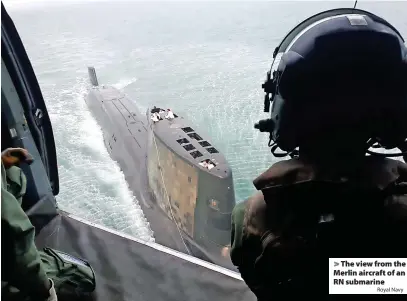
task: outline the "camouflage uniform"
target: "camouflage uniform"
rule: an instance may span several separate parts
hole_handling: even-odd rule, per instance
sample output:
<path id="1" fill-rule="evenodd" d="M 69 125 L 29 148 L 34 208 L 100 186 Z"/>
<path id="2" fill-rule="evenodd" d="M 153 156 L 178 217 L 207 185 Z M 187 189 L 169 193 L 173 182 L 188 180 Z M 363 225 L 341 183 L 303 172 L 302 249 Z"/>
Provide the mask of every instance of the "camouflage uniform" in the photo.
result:
<path id="1" fill-rule="evenodd" d="M 359 167 L 354 166 L 349 169 L 351 175 L 347 178 L 341 170 L 347 170 L 340 166 L 332 165 L 320 168 L 299 159 L 292 159 L 276 163 L 253 182 L 256 188 L 262 191 L 235 206 L 232 214 L 231 261 L 238 267 L 243 279 L 260 300 L 278 300 L 277 296 L 284 296 L 284 300 L 290 295 L 304 296 L 308 293 L 313 296 L 327 293 L 328 273 L 328 257 L 359 257 L 390 257 L 406 257 L 407 236 L 407 196 L 405 189 L 399 192 L 393 187 L 402 187 L 407 184 L 407 164 L 395 160 L 367 157 Z M 307 189 L 298 195 L 284 196 L 287 191 L 291 191 L 301 184 L 318 183 L 346 183 L 355 182 L 356 185 L 374 187 L 379 189 L 372 194 L 372 199 L 390 186 L 394 188 L 379 209 L 379 212 L 385 212 L 391 231 L 383 230 L 386 238 L 378 237 L 380 230 L 373 227 L 371 232 L 377 232 L 369 235 L 366 230 L 363 234 L 367 239 L 360 241 L 360 232 L 353 240 L 347 235 L 353 231 L 345 226 L 336 234 L 335 239 L 342 234 L 334 248 L 335 252 L 329 251 L 321 259 L 321 252 L 301 240 L 302 237 L 307 237 L 307 229 L 315 233 L 314 223 L 307 223 L 306 216 L 312 215 L 314 196 L 311 192 L 307 195 Z M 321 204 L 330 202 L 335 196 L 333 192 L 322 199 Z M 358 212 L 369 216 L 369 206 L 364 206 Z M 374 238 L 373 245 L 362 245 Z M 353 209 L 357 200 L 348 206 Z M 359 242 L 359 249 L 353 246 Z M 294 207 L 301 208 L 295 213 Z"/>
<path id="2" fill-rule="evenodd" d="M 42 265 L 40 255 L 34 243 L 35 234 L 35 230 L 28 217 L 21 207 L 22 198 L 25 193 L 26 187 L 26 178 L 21 169 L 15 166 L 6 169 L 2 161 L 1 168 L 1 210 L 2 232 L 1 238 L 2 242 L 2 296 L 8 298 L 5 294 L 9 294 L 17 288 L 23 295 L 29 296 L 34 300 L 47 300 L 50 295 L 50 282 Z"/>

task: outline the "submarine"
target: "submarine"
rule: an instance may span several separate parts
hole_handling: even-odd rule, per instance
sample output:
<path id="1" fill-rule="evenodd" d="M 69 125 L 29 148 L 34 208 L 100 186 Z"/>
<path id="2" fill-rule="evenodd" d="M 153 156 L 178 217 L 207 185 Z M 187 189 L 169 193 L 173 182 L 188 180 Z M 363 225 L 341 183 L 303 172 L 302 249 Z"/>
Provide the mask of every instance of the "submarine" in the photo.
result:
<path id="1" fill-rule="evenodd" d="M 112 159 L 117 162 L 123 173 L 130 189 L 138 200 L 153 233 L 156 243 L 230 269 L 236 270 L 229 258 L 228 249 L 230 245 L 231 215 L 235 202 L 232 171 L 224 155 L 186 118 L 175 113 L 170 119 L 165 117 L 166 110 L 155 107 L 142 114 L 134 101 L 121 91 L 111 86 L 99 84 L 94 67 L 88 67 L 88 71 L 91 87 L 85 101 L 90 110 L 103 132 L 104 144 Z M 152 121 L 154 114 L 158 114 L 156 121 Z"/>

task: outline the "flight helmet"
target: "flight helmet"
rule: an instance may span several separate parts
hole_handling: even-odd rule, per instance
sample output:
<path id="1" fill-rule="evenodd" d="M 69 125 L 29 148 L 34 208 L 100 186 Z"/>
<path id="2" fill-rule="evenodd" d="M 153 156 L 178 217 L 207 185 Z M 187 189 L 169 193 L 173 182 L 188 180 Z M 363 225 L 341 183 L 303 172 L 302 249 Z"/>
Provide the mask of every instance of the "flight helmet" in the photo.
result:
<path id="1" fill-rule="evenodd" d="M 304 21 L 292 30 L 275 50 L 273 56 L 274 60 L 265 82 L 262 86 L 266 94 L 264 102 L 264 111 L 269 112 L 271 103 L 271 118 L 259 122 L 254 126 L 262 132 L 270 132 L 270 144 L 274 156 L 277 147 L 287 152 L 282 156 L 296 154 L 296 148 L 319 139 L 338 136 L 344 139 L 343 143 L 351 142 L 350 135 L 366 141 L 367 149 L 375 143 L 386 149 L 396 148 L 405 143 L 407 136 L 407 50 L 402 35 L 385 20 L 371 13 L 357 9 L 334 9 L 316 15 Z"/>

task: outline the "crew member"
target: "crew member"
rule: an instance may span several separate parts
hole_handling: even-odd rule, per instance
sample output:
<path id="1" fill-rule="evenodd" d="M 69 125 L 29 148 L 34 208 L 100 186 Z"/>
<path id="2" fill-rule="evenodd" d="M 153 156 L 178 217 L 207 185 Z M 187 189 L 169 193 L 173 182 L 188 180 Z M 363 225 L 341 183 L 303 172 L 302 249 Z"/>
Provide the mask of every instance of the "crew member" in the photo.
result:
<path id="1" fill-rule="evenodd" d="M 158 122 L 160 117 L 159 115 L 160 114 L 156 112 L 151 115 L 151 119 L 152 119 L 154 123 Z"/>
<path id="2" fill-rule="evenodd" d="M 25 193 L 26 185 L 26 178 L 22 171 L 16 165 L 23 162 L 28 163 L 32 163 L 32 158 L 28 152 L 24 149 L 18 148 L 8 148 L 2 152 L 1 175 L 2 173 L 1 192 L 1 210 L 2 232 L 1 238 L 2 244 L 2 295 L 5 299 L 10 298 L 10 295 L 14 288 L 18 289 L 19 293 L 34 300 L 39 300 L 56 301 L 57 298 L 52 280 L 48 278 L 44 270 L 40 256 L 34 242 L 35 234 L 35 230 L 28 217 L 23 210 L 21 206 L 22 198 Z"/>
<path id="3" fill-rule="evenodd" d="M 260 301 L 269 300 L 290 300 L 294 297 L 308 298 L 328 294 L 328 258 L 406 257 L 407 245 L 407 164 L 369 151 L 373 142 L 377 142 L 385 149 L 402 148 L 407 138 L 407 51 L 401 36 L 390 24 L 375 15 L 355 9 L 351 15 L 337 11 L 335 18 L 327 13 L 315 16 L 300 30 L 291 31 L 276 52 L 279 57 L 275 61 L 263 87 L 266 91 L 265 112 L 272 101 L 271 118 L 254 126 L 263 132 L 269 132 L 273 155 L 280 156 L 276 149 L 284 150 L 291 159 L 276 163 L 252 182 L 259 192 L 235 207 L 232 213 L 231 260 L 238 267 L 243 279 Z"/>
<path id="4" fill-rule="evenodd" d="M 167 113 L 165 117 L 165 118 L 170 120 L 174 119 L 174 115 L 172 111 L 169 109 L 167 109 Z"/>

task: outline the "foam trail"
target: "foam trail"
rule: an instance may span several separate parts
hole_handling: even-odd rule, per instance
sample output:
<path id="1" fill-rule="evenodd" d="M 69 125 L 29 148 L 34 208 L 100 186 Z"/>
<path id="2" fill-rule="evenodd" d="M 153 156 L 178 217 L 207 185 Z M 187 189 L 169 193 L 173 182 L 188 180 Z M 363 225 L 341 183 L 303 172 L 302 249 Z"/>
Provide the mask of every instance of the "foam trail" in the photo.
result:
<path id="1" fill-rule="evenodd" d="M 78 79 L 77 83 L 72 90 L 60 90 L 49 105 L 54 129 L 58 155 L 61 192 L 57 199 L 61 209 L 65 210 L 88 220 L 134 236 L 149 241 L 154 241 L 153 234 L 138 202 L 129 190 L 123 174 L 116 162 L 111 159 L 105 147 L 102 132 L 86 105 L 85 98 L 87 91 L 87 85 L 84 79 Z"/>

